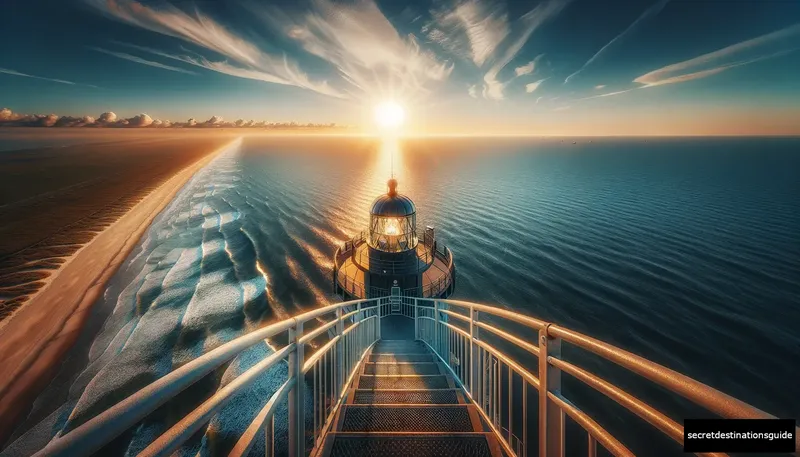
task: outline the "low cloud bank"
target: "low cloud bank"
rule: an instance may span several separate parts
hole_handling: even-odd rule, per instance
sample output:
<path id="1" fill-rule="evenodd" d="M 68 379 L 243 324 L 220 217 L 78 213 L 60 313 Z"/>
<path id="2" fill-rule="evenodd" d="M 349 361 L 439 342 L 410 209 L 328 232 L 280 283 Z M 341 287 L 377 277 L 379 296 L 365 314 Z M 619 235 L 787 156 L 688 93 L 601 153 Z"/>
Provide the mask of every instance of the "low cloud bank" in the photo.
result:
<path id="1" fill-rule="evenodd" d="M 6 107 L 0 110 L 0 127 L 60 127 L 83 128 L 247 128 L 278 129 L 296 129 L 306 128 L 325 129 L 346 128 L 333 123 L 327 124 L 300 123 L 294 122 L 270 122 L 239 119 L 235 121 L 225 121 L 221 116 L 213 116 L 205 121 L 198 121 L 192 118 L 184 122 L 173 122 L 169 120 L 155 119 L 144 113 L 128 118 L 119 118 L 114 112 L 106 112 L 95 118 L 91 116 L 74 117 L 70 116 L 61 116 L 54 114 L 24 114 L 16 113 Z"/>

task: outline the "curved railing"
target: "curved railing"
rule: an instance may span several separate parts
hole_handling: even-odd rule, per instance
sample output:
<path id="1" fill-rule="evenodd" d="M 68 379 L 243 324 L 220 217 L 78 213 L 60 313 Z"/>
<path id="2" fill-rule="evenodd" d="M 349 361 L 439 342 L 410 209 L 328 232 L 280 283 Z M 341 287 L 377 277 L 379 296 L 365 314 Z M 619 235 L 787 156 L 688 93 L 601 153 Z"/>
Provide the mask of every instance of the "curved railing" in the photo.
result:
<path id="1" fill-rule="evenodd" d="M 437 246 L 434 255 L 439 256 L 445 260 L 447 265 L 448 274 L 442 275 L 438 281 L 434 281 L 426 285 L 422 288 L 421 297 L 439 297 L 446 290 L 454 287 L 456 275 L 455 274 L 455 266 L 452 253 L 449 248 L 442 246 Z"/>
<path id="2" fill-rule="evenodd" d="M 140 456 L 169 456 L 213 418 L 234 395 L 247 389 L 266 371 L 284 361 L 288 363 L 288 376 L 243 433 L 229 455 L 235 457 L 247 455 L 259 435 L 265 431 L 267 455 L 273 455 L 274 434 L 274 414 L 279 404 L 288 400 L 289 421 L 288 428 L 288 453 L 292 456 L 304 456 L 324 435 L 363 357 L 374 342 L 380 339 L 379 309 L 388 299 L 353 300 L 324 307 L 265 327 L 235 339 L 193 360 L 152 383 L 64 435 L 55 438 L 35 456 L 89 456 L 143 420 L 152 412 L 213 371 L 221 367 L 249 348 L 266 340 L 285 339 L 287 343 L 224 386 L 193 411 L 176 423 L 141 452 Z M 306 359 L 305 348 L 321 340 L 321 346 Z M 305 412 L 313 414 L 313 430 L 306 430 Z M 304 396 L 310 393 L 312 407 L 306 412 Z M 311 330 L 304 333 L 305 324 L 320 324 Z"/>
<path id="3" fill-rule="evenodd" d="M 561 391 L 561 375 L 569 375 L 621 405 L 678 443 L 683 444 L 684 436 L 683 426 L 646 402 L 597 375 L 562 358 L 561 347 L 565 343 L 581 348 L 617 365 L 723 418 L 756 419 L 775 419 L 771 415 L 677 372 L 629 352 L 580 333 L 530 317 L 495 307 L 454 300 L 434 300 L 414 299 L 416 338 L 425 341 L 437 354 L 476 405 L 509 455 L 564 456 L 564 416 L 568 416 L 587 432 L 588 456 L 595 456 L 598 443 L 616 456 L 634 456 L 632 452 L 591 417 L 567 399 Z M 538 398 L 538 452 L 528 445 L 528 387 L 533 388 Z M 489 338 L 539 359 L 532 371 L 498 346 L 490 343 Z M 518 327 L 516 334 L 504 329 L 511 325 Z M 724 456 L 721 452 L 697 455 Z M 800 453 L 799 439 L 795 453 Z"/>
<path id="4" fill-rule="evenodd" d="M 247 456 L 257 438 L 264 435 L 267 455 L 274 455 L 274 415 L 279 404 L 288 401 L 288 456 L 304 456 L 319 450 L 355 375 L 371 346 L 381 338 L 381 319 L 395 313 L 414 320 L 414 337 L 429 345 L 452 374 L 510 456 L 563 457 L 566 415 L 587 432 L 588 456 L 595 457 L 598 443 L 615 456 L 634 456 L 629 449 L 591 417 L 563 395 L 560 378 L 567 374 L 616 402 L 682 445 L 684 427 L 651 405 L 585 369 L 561 357 L 562 343 L 580 347 L 724 418 L 768 419 L 773 416 L 701 383 L 651 361 L 578 332 L 500 308 L 455 300 L 409 299 L 398 304 L 390 297 L 352 301 L 326 306 L 262 328 L 224 344 L 169 373 L 71 431 L 52 440 L 37 456 L 89 456 L 142 421 L 152 412 L 213 371 L 222 367 L 247 349 L 268 340 L 285 339 L 285 344 L 217 391 L 138 454 L 142 456 L 169 456 L 207 424 L 235 395 L 249 388 L 261 374 L 286 360 L 289 375 L 242 434 L 228 456 Z M 538 451 L 529 445 L 528 390 L 539 398 L 536 412 Z M 537 358 L 538 362 L 531 366 L 510 355 L 514 351 Z M 306 358 L 306 346 L 318 349 Z M 303 400 L 306 393 L 312 397 L 310 403 Z M 718 457 L 726 454 L 698 454 Z M 314 417 L 306 422 L 306 413 Z"/>

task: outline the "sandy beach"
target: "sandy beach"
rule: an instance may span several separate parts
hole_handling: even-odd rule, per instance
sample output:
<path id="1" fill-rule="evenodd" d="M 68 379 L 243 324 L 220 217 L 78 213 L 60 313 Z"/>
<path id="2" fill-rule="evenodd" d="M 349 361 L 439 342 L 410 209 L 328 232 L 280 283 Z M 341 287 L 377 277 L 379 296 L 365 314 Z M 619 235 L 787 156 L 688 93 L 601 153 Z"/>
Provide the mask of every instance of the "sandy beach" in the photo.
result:
<path id="1" fill-rule="evenodd" d="M 17 186 L 23 194 L 2 193 L 4 199 L 16 199 L 0 202 L 0 209 L 7 214 L 13 209 L 32 228 L 26 231 L 11 224 L 3 227 L 4 240 L 0 257 L 0 299 L 7 312 L 0 328 L 0 446 L 6 440 L 38 394 L 50 381 L 66 351 L 71 347 L 94 303 L 106 284 L 157 215 L 192 176 L 232 143 L 232 137 L 216 137 L 146 140 L 88 146 L 75 156 L 64 155 L 77 146 L 27 153 L 35 158 L 37 153 L 57 163 L 51 171 L 28 165 L 28 176 L 14 174 L 16 182 L 6 183 L 7 187 Z M 92 161 L 98 153 L 106 158 L 104 173 L 92 168 Z M 72 173 L 82 170 L 88 174 L 75 183 L 69 182 L 70 161 L 74 162 Z M 48 172 L 53 176 L 50 183 L 34 175 Z M 24 196 L 26 179 L 34 189 Z M 9 153 L 25 157 L 25 151 Z M 111 173 L 113 179 L 101 179 Z M 14 158 L 2 157 L 12 163 Z M 15 231 L 18 236 L 7 236 Z"/>
<path id="2" fill-rule="evenodd" d="M 232 137 L 228 135 L 167 135 L 157 132 L 145 137 L 130 135 L 111 135 L 102 131 L 84 134 L 81 144 L 62 143 L 61 132 L 55 132 L 41 138 L 51 142 L 52 146 L 0 152 L 0 327 L 46 283 L 51 274 L 59 269 L 65 260 L 126 212 L 151 191 L 180 170 L 202 158 Z M 13 144 L 4 130 L 0 138 L 0 144 Z"/>

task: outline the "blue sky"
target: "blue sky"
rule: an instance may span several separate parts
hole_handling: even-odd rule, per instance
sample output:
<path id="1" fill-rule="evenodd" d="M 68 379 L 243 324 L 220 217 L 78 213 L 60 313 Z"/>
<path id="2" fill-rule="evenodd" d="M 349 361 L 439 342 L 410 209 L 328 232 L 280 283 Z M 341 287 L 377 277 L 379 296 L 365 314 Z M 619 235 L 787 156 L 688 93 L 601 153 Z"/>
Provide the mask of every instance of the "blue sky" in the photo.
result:
<path id="1" fill-rule="evenodd" d="M 211 118 L 366 124 L 375 104 L 390 98 L 405 106 L 412 131 L 622 134 L 627 133 L 800 133 L 800 2 L 775 0 L 701 1 L 674 0 L 414 1 L 302 1 L 268 2 L 252 0 L 181 1 L 77 0 L 6 0 L 0 4 L 0 27 L 6 36 L 0 49 L 0 105 L 18 113 L 49 113 L 96 116 L 108 110 L 125 117 L 147 112 L 153 118 L 180 121 Z"/>

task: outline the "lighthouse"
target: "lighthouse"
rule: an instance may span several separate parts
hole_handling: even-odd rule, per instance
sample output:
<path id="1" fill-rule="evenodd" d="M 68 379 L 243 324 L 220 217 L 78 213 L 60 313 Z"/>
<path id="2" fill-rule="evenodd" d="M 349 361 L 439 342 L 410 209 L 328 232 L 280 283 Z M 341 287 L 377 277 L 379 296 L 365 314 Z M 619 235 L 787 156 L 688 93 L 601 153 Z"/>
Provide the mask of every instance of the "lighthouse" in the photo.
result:
<path id="1" fill-rule="evenodd" d="M 410 198 L 398 192 L 398 183 L 396 179 L 390 179 L 387 184 L 387 192 L 377 197 L 371 205 L 369 228 L 343 244 L 335 253 L 333 279 L 335 292 L 346 300 L 390 296 L 429 298 L 446 298 L 453 293 L 455 286 L 455 267 L 452 251 L 437 241 L 434 228 L 428 226 L 422 231 L 417 230 L 417 219 L 416 206 Z"/>

